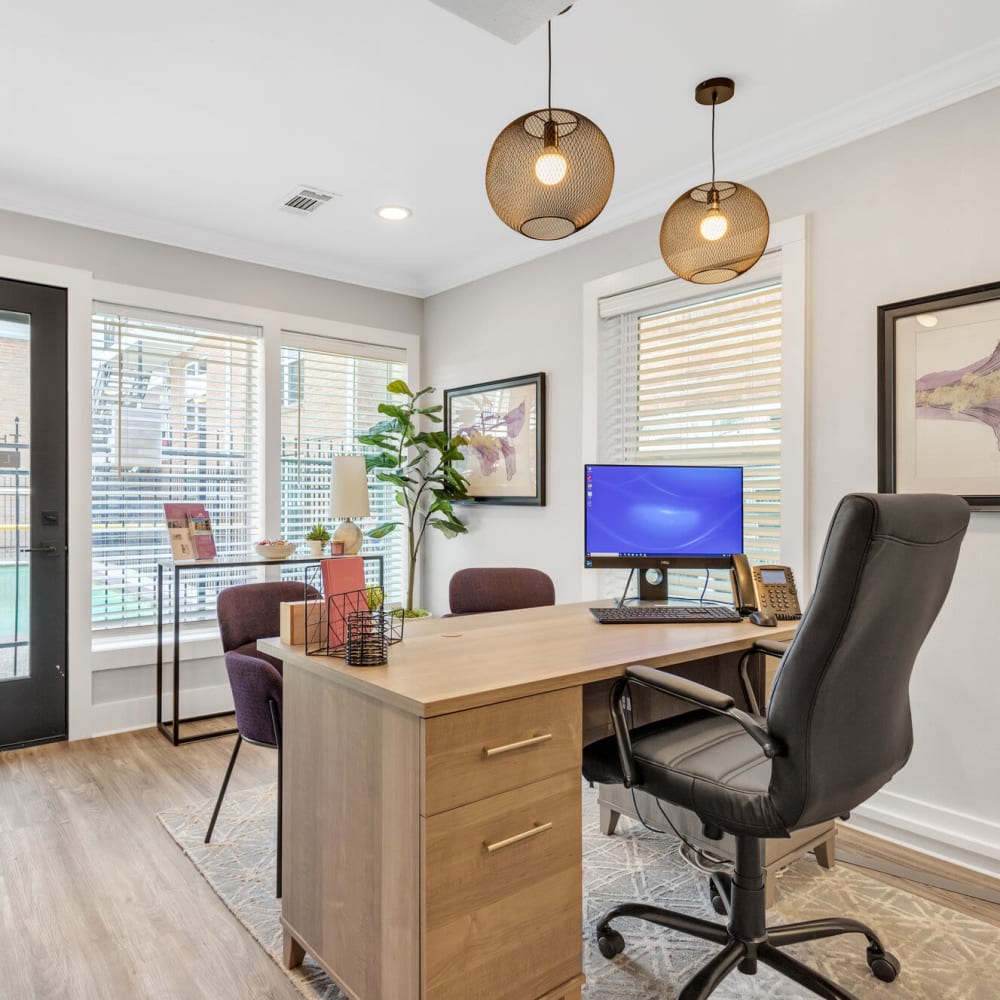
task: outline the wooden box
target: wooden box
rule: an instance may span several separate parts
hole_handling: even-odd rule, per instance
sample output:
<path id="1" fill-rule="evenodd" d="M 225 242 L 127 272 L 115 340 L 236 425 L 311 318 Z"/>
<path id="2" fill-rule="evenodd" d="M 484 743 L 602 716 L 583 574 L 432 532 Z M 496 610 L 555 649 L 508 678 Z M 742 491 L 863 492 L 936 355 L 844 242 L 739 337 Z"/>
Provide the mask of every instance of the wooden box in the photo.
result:
<path id="1" fill-rule="evenodd" d="M 306 620 L 307 604 L 310 622 L 309 644 L 322 642 L 325 623 L 322 600 L 311 601 L 284 602 L 280 603 L 280 637 L 283 642 L 293 645 L 304 645 L 306 641 Z"/>

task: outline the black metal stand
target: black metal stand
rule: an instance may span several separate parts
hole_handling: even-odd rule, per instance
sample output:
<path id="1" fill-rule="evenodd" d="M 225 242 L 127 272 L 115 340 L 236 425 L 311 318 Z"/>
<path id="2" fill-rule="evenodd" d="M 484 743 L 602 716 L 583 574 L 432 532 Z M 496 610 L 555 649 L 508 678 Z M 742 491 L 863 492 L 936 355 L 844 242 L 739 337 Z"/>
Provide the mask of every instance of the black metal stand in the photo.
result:
<path id="1" fill-rule="evenodd" d="M 241 560 L 218 559 L 176 562 L 162 561 L 157 564 L 157 594 L 156 723 L 159 730 L 174 746 L 238 733 L 235 727 L 219 729 L 181 736 L 180 725 L 233 715 L 232 711 L 219 712 L 181 718 L 179 705 L 180 697 L 180 581 L 182 573 L 190 571 L 222 570 L 244 568 L 272 568 L 290 565 L 316 564 L 321 560 L 313 557 L 293 557 L 280 560 L 270 560 L 258 557 Z M 164 565 L 172 565 L 173 575 L 172 717 L 164 721 L 162 704 L 163 688 Z M 379 567 L 379 585 L 384 587 L 383 558 L 379 555 L 362 555 L 362 560 L 377 562 Z"/>

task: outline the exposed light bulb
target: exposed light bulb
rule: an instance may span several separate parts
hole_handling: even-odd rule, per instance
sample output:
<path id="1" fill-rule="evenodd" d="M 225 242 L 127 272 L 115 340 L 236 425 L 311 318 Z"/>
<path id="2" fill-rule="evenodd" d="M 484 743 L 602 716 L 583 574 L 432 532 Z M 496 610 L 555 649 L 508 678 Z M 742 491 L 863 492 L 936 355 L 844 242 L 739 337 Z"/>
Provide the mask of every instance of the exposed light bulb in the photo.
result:
<path id="1" fill-rule="evenodd" d="M 703 238 L 709 241 L 717 241 L 725 235 L 728 229 L 728 218 L 716 207 L 711 207 L 700 223 L 700 232 Z"/>
<path id="2" fill-rule="evenodd" d="M 546 147 L 542 154 L 538 157 L 535 163 L 535 175 L 540 182 L 548 186 L 554 186 L 562 182 L 568 172 L 568 163 L 562 153 L 555 147 Z"/>
<path id="3" fill-rule="evenodd" d="M 918 324 L 925 328 L 934 328 L 938 322 L 938 317 L 933 314 L 919 314 L 915 316 L 915 318 Z"/>

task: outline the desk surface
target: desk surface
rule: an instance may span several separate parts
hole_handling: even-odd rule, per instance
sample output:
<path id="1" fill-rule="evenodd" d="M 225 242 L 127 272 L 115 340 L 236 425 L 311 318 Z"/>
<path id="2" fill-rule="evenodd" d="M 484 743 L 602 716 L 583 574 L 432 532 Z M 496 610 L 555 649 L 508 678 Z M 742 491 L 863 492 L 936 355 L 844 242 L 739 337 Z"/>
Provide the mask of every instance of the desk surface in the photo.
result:
<path id="1" fill-rule="evenodd" d="M 745 623 L 599 625 L 588 612 L 594 601 L 443 619 L 407 620 L 403 641 L 389 648 L 389 664 L 379 667 L 348 667 L 341 658 L 305 655 L 303 646 L 289 646 L 276 638 L 260 639 L 257 646 L 267 653 L 416 716 L 430 717 L 616 677 L 633 662 L 662 667 L 738 651 L 758 638 L 788 640 L 795 633 L 796 621 L 765 629 Z"/>

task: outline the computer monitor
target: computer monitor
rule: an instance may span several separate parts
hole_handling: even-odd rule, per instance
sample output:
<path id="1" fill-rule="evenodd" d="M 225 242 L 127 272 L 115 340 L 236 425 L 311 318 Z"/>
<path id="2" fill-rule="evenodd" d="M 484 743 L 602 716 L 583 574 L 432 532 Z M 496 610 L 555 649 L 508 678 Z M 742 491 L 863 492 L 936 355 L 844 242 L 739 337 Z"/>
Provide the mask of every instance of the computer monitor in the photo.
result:
<path id="1" fill-rule="evenodd" d="M 584 528 L 585 566 L 594 568 L 659 569 L 665 576 L 668 569 L 729 569 L 732 555 L 743 551 L 743 467 L 589 464 L 585 466 L 585 505 Z"/>

